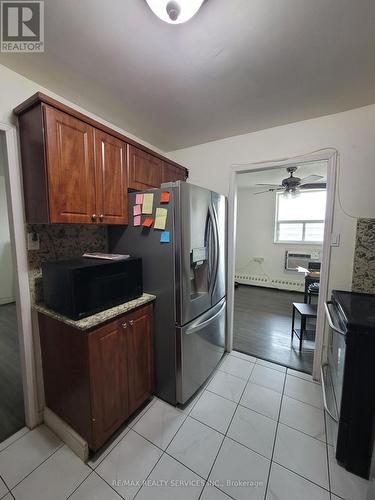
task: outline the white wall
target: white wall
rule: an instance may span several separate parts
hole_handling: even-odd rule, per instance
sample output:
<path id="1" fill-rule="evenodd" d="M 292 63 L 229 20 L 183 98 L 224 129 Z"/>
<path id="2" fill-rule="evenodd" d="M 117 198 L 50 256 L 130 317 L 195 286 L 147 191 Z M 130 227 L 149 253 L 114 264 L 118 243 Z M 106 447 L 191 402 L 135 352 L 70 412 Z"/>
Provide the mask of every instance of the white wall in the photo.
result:
<path id="1" fill-rule="evenodd" d="M 150 148 L 159 153 L 163 153 L 160 149 L 138 138 L 132 134 L 108 122 L 103 118 L 93 114 L 88 110 L 81 108 L 79 102 L 73 103 L 54 93 L 34 82 L 0 64 L 0 122 L 8 124 L 16 124 L 16 118 L 12 112 L 15 107 L 37 92 L 46 93 L 52 97 L 100 122 Z M 85 93 L 83 88 L 82 93 Z"/>
<path id="2" fill-rule="evenodd" d="M 276 200 L 275 193 L 265 193 L 259 196 L 254 196 L 254 189 L 238 189 L 237 209 L 236 254 L 236 274 L 243 276 L 261 278 L 267 278 L 267 282 L 249 282 L 255 284 L 280 288 L 303 290 L 304 284 L 304 274 L 291 271 L 285 271 L 285 250 L 291 250 L 301 252 L 321 252 L 323 245 L 297 245 L 274 243 L 275 206 Z M 263 257 L 265 261 L 261 264 L 254 261 L 254 257 Z M 287 283 L 277 283 L 273 285 L 269 280 L 282 281 L 287 281 Z M 239 279 L 236 281 L 248 283 L 248 277 L 243 280 Z M 294 286 L 294 282 L 299 283 Z"/>
<path id="3" fill-rule="evenodd" d="M 331 270 L 329 284 L 331 288 L 351 289 L 351 283 L 356 227 L 356 217 L 375 217 L 375 104 L 341 113 L 287 125 L 209 143 L 169 153 L 170 157 L 190 168 L 190 181 L 228 195 L 230 173 L 232 164 L 249 163 L 286 158 L 301 155 L 323 148 L 332 147 L 340 152 L 340 165 L 338 176 L 334 216 L 334 231 L 342 236 L 340 246 L 332 249 Z M 338 200 L 339 191 L 344 209 L 350 216 L 344 214 Z"/>
<path id="4" fill-rule="evenodd" d="M 14 272 L 11 249 L 7 204 L 6 191 L 4 172 L 6 159 L 5 146 L 5 134 L 0 132 L 0 305 L 15 301 L 15 293 Z"/>

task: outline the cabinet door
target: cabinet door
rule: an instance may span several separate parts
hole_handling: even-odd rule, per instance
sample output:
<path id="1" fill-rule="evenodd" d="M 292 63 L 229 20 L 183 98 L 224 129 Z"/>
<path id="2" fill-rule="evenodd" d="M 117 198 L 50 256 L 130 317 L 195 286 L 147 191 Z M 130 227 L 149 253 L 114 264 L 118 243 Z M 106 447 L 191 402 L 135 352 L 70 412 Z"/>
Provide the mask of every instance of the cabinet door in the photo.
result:
<path id="1" fill-rule="evenodd" d="M 154 372 L 153 367 L 153 305 L 148 305 L 128 315 L 127 324 L 127 345 L 128 365 L 129 387 L 129 407 L 130 413 L 134 412 L 139 406 L 151 396 L 153 389 Z"/>
<path id="2" fill-rule="evenodd" d="M 129 146 L 129 187 L 134 189 L 141 190 L 148 189 L 154 187 L 160 187 L 162 176 L 162 161 L 158 158 L 139 149 L 133 146 Z"/>
<path id="3" fill-rule="evenodd" d="M 44 117 L 48 179 L 48 191 L 50 222 L 55 223 L 88 223 L 93 222 L 93 214 L 95 214 L 95 181 L 94 156 L 93 127 L 73 117 L 48 106 L 44 106 Z"/>
<path id="4" fill-rule="evenodd" d="M 128 398 L 127 361 L 125 344 L 126 340 L 126 334 L 119 321 L 115 321 L 98 329 L 89 334 L 90 391 L 91 392 L 93 449 L 98 449 L 128 417 Z"/>
<path id="5" fill-rule="evenodd" d="M 178 167 L 167 162 L 163 161 L 162 172 L 162 181 L 163 183 L 168 182 L 174 182 L 179 180 L 184 181 L 186 180 L 186 170 L 182 167 Z"/>
<path id="6" fill-rule="evenodd" d="M 128 220 L 127 195 L 127 190 L 126 145 L 124 142 L 96 129 L 95 132 L 95 138 L 96 194 L 96 209 L 99 222 L 107 224 L 127 224 Z"/>

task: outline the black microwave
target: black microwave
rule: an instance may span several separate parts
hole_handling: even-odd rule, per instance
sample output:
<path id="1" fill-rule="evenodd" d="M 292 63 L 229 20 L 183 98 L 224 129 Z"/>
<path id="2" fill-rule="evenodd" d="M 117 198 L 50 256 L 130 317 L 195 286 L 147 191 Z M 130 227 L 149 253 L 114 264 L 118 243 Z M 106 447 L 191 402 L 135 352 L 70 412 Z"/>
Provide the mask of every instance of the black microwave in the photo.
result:
<path id="1" fill-rule="evenodd" d="M 73 259 L 58 261 L 53 261 L 42 263 L 42 279 L 44 303 L 49 308 L 74 320 L 80 319 L 140 297 L 143 293 L 142 270 L 142 258 L 130 258 L 118 261 L 95 259 L 81 257 Z"/>

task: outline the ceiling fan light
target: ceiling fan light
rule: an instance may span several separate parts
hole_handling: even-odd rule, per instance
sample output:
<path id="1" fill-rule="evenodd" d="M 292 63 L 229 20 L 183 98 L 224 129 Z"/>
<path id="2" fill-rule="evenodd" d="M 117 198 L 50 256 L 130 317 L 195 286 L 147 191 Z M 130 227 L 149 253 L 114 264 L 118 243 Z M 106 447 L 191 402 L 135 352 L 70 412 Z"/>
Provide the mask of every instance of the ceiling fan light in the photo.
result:
<path id="1" fill-rule="evenodd" d="M 201 6 L 204 0 L 146 0 L 147 4 L 157 17 L 166 22 L 172 24 L 181 24 L 186 22 L 194 16 Z"/>

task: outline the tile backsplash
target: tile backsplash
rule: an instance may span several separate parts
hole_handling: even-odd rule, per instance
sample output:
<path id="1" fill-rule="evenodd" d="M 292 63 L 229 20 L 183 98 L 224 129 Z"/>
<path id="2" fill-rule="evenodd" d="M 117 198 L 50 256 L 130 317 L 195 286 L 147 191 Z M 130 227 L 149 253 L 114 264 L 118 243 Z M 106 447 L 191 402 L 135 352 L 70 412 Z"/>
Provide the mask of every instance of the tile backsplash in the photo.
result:
<path id="1" fill-rule="evenodd" d="M 375 294 L 375 219 L 358 219 L 354 260 L 352 287 L 353 292 L 357 292 L 370 293 Z"/>
<path id="2" fill-rule="evenodd" d="M 85 252 L 93 252 L 97 251 L 104 252 L 108 252 L 108 245 L 107 230 L 106 226 L 73 224 L 57 224 L 51 225 L 35 224 L 26 226 L 26 232 L 36 231 L 40 239 L 40 249 L 36 251 L 28 251 L 28 257 L 30 292 L 32 302 L 38 302 L 42 301 L 41 263 L 50 260 L 58 260 L 67 259 L 80 256 Z"/>

